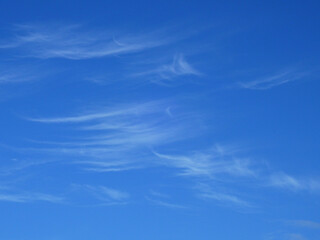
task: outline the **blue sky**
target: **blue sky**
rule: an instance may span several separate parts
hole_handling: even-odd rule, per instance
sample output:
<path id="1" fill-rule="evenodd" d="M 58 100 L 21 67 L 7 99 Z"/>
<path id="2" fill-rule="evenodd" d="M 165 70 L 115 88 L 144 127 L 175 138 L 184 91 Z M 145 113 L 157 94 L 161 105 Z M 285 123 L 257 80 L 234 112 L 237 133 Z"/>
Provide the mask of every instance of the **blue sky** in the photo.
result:
<path id="1" fill-rule="evenodd" d="M 315 240 L 320 238 L 320 178 L 319 174 L 320 140 L 320 85 L 319 80 L 320 4 L 315 1 L 106 1 L 4 1 L 0 2 L 0 195 L 0 238 L 4 240 L 64 240 L 107 239 L 124 240 L 131 239 L 178 240 L 235 239 L 258 240 Z"/>

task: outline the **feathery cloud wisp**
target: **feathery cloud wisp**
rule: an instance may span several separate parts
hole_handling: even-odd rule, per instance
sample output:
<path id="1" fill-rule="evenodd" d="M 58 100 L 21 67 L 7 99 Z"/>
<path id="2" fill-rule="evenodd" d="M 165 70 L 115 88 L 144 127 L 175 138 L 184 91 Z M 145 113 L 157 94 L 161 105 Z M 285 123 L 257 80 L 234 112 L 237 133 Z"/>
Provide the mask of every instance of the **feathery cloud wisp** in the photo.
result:
<path id="1" fill-rule="evenodd" d="M 169 208 L 176 209 L 187 209 L 187 207 L 183 205 L 172 203 L 170 203 L 166 201 L 152 198 L 148 197 L 146 197 L 147 200 L 153 204 L 156 205 Z"/>
<path id="2" fill-rule="evenodd" d="M 29 192 L 26 192 L 22 193 L 0 193 L 0 201 L 17 202 L 21 203 L 30 202 L 36 202 L 40 201 L 54 203 L 61 203 L 65 200 L 61 197 L 58 197 L 53 195 L 40 193 Z"/>
<path id="3" fill-rule="evenodd" d="M 167 79 L 171 78 L 175 76 L 188 75 L 200 75 L 200 73 L 196 70 L 185 60 L 184 56 L 180 54 L 181 55 L 175 55 L 173 60 L 172 64 L 168 65 L 165 65 L 154 71 L 157 73 L 161 76 L 161 78 Z"/>
<path id="4" fill-rule="evenodd" d="M 303 236 L 303 235 L 295 233 L 290 233 L 292 234 L 287 234 L 287 239 L 292 240 L 309 240 Z"/>
<path id="5" fill-rule="evenodd" d="M 163 160 L 162 164 L 180 169 L 181 169 L 181 175 L 190 176 L 206 177 L 213 178 L 218 175 L 228 175 L 234 177 L 253 177 L 255 174 L 254 170 L 251 168 L 251 164 L 249 160 L 237 158 L 233 158 L 233 156 L 227 155 L 222 154 L 218 149 L 214 148 L 209 151 L 203 152 L 195 152 L 188 155 L 171 155 L 161 154 L 154 152 L 156 156 Z"/>
<path id="6" fill-rule="evenodd" d="M 250 208 L 254 206 L 250 203 L 233 194 L 228 193 L 219 191 L 219 192 L 212 190 L 210 186 L 206 184 L 200 184 L 195 187 L 198 192 L 197 196 L 200 198 L 207 200 L 213 200 L 221 203 L 227 205 L 235 206 L 237 207 Z"/>
<path id="7" fill-rule="evenodd" d="M 81 185 L 76 185 L 77 187 L 82 189 L 82 190 L 86 191 L 92 195 L 98 200 L 106 204 L 122 204 L 126 202 L 129 198 L 131 196 L 127 193 L 122 191 L 107 187 L 103 186 L 82 185 Z"/>
<path id="8" fill-rule="evenodd" d="M 145 114 L 152 113 L 159 111 L 159 107 L 161 106 L 161 102 L 147 102 L 149 103 L 126 105 L 128 106 L 120 106 L 112 108 L 101 108 L 90 113 L 85 113 L 74 116 L 55 118 L 28 118 L 28 120 L 37 122 L 50 123 L 77 123 L 94 121 L 106 119 L 114 117 L 137 116 Z M 91 130 L 100 129 L 104 129 L 121 128 L 123 125 L 115 123 L 111 124 L 104 123 L 106 124 L 101 124 L 87 127 L 87 129 L 93 129 Z"/>
<path id="9" fill-rule="evenodd" d="M 320 189 L 320 182 L 316 180 L 312 179 L 301 179 L 288 175 L 284 173 L 271 174 L 268 185 L 274 187 L 275 187 L 297 191 L 307 190 L 308 191 L 319 191 Z"/>
<path id="10" fill-rule="evenodd" d="M 19 64 L 14 64 L 14 66 L 8 65 L 1 65 L 0 68 L 0 85 L 9 84 L 13 84 L 24 83 L 33 81 L 37 80 L 44 75 L 43 71 L 41 71 L 37 70 L 34 66 L 22 66 Z"/>
<path id="11" fill-rule="evenodd" d="M 296 226 L 315 229 L 320 229 L 320 222 L 318 222 L 307 220 L 295 220 L 291 221 L 288 221 L 289 224 Z"/>
<path id="12" fill-rule="evenodd" d="M 48 151 L 52 153 L 69 156 L 76 156 L 79 158 L 73 163 L 87 165 L 85 169 L 99 172 L 116 171 L 120 171 L 139 168 L 146 164 L 151 165 L 151 160 L 156 158 L 151 151 L 152 148 L 161 146 L 187 138 L 193 134 L 189 131 L 184 131 L 192 121 L 190 117 L 168 116 L 166 110 L 168 105 L 161 102 L 149 102 L 151 103 L 135 104 L 128 106 L 120 106 L 108 110 L 102 108 L 92 112 L 67 117 L 55 118 L 34 118 L 28 119 L 31 121 L 52 124 L 68 124 L 72 123 L 76 128 L 81 137 L 71 142 L 62 141 L 42 143 L 51 145 L 52 147 L 38 149 L 41 151 Z M 86 159 L 90 156 L 90 160 Z M 157 164 L 156 160 L 153 164 Z"/>
<path id="13" fill-rule="evenodd" d="M 243 207 L 248 207 L 252 205 L 236 196 L 227 194 L 214 192 L 209 192 L 211 193 L 203 193 L 198 195 L 201 197 L 207 199 L 211 199 L 224 203 L 231 204 Z"/>
<path id="14" fill-rule="evenodd" d="M 277 74 L 271 76 L 256 80 L 247 82 L 240 82 L 239 85 L 243 88 L 255 90 L 265 90 L 285 84 L 302 78 L 308 74 L 304 72 L 299 72 L 290 70 L 288 71 L 283 71 Z"/>
<path id="15" fill-rule="evenodd" d="M 145 76 L 150 78 L 153 82 L 157 83 L 165 81 L 168 81 L 178 77 L 187 76 L 201 76 L 201 73 L 191 66 L 191 64 L 186 61 L 185 57 L 181 54 L 178 54 L 174 56 L 173 61 L 171 64 L 165 64 L 161 66 L 154 69 L 134 74 L 132 76 L 138 77 Z"/>
<path id="16" fill-rule="evenodd" d="M 169 42 L 169 38 L 163 38 L 159 40 L 160 37 L 153 33 L 146 34 L 138 36 L 124 37 L 120 37 L 116 40 L 114 36 L 111 32 L 99 31 L 89 31 L 78 25 L 57 25 L 53 26 L 25 25 L 17 25 L 16 28 L 17 32 L 14 39 L 10 43 L 1 44 L 0 48 L 4 48 L 8 49 L 13 48 L 21 49 L 25 54 L 27 56 L 44 59 L 53 58 L 61 58 L 77 60 L 84 59 L 96 58 L 119 54 L 126 54 L 144 50 L 162 45 Z"/>
<path id="17" fill-rule="evenodd" d="M 20 74 L 8 73 L 10 74 L 7 74 L 5 73 L 0 75 L 0 84 L 7 84 L 18 83 L 32 81 L 30 80 L 35 79 L 29 76 L 24 76 Z"/>

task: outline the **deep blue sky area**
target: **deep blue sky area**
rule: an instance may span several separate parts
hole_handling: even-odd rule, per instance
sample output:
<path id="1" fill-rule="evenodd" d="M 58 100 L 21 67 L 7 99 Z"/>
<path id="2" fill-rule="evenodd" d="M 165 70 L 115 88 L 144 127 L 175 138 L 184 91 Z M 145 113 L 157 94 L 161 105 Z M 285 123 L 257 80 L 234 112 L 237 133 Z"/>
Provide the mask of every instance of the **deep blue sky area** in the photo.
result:
<path id="1" fill-rule="evenodd" d="M 130 239 L 179 240 L 239 240 L 320 240 L 320 93 L 320 3 L 316 1 L 13 1 L 2 0 L 0 4 L 0 240 L 126 240 Z"/>

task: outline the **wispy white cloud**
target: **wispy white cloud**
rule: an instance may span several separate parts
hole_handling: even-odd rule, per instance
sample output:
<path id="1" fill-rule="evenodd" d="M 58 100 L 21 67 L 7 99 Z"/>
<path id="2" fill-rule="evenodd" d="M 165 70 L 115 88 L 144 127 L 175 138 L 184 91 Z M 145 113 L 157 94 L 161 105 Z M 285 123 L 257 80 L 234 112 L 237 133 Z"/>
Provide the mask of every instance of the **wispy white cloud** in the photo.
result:
<path id="1" fill-rule="evenodd" d="M 227 175 L 235 177 L 255 177 L 255 170 L 252 168 L 251 163 L 248 159 L 243 159 L 234 157 L 226 153 L 222 153 L 218 148 L 213 148 L 209 150 L 202 152 L 193 152 L 189 154 L 185 155 L 174 155 L 162 154 L 155 152 L 154 153 L 156 156 L 163 160 L 162 164 L 171 167 L 177 168 L 181 170 L 180 175 L 191 176 L 206 177 L 213 178 L 219 175 Z"/>
<path id="2" fill-rule="evenodd" d="M 82 185 L 74 185 L 78 188 L 87 192 L 93 196 L 98 200 L 105 204 L 122 204 L 126 203 L 127 200 L 129 200 L 130 196 L 127 192 L 121 191 L 116 189 L 103 186 Z"/>
<path id="3" fill-rule="evenodd" d="M 27 82 L 32 80 L 36 78 L 29 76 L 25 76 L 19 73 L 0 73 L 0 84 L 11 84 L 16 83 Z"/>
<path id="4" fill-rule="evenodd" d="M 113 55 L 126 54 L 144 50 L 162 45 L 168 43 L 171 38 L 155 33 L 142 34 L 138 36 L 128 36 L 128 34 L 125 36 L 117 36 L 109 31 L 97 30 L 96 31 L 88 30 L 79 24 L 69 25 L 56 24 L 38 25 L 24 24 L 26 25 L 16 25 L 15 38 L 6 43 L 0 44 L 0 48 L 4 48 L 8 49 L 13 48 L 17 48 L 25 52 L 25 56 L 35 57 L 43 59 L 54 58 L 63 58 L 76 60 L 79 59 L 86 59 L 103 57 Z"/>
<path id="5" fill-rule="evenodd" d="M 20 203 L 33 202 L 38 202 L 40 201 L 54 203 L 62 203 L 64 202 L 64 198 L 48 194 L 39 193 L 29 192 L 24 192 L 22 193 L 0 193 L 0 201 L 16 202 Z"/>
<path id="6" fill-rule="evenodd" d="M 292 234 L 287 234 L 287 239 L 290 240 L 307 240 L 307 238 L 300 234 L 294 233 L 290 233 Z"/>
<path id="7" fill-rule="evenodd" d="M 151 190 L 149 196 L 146 197 L 146 199 L 150 202 L 155 205 L 161 206 L 169 208 L 180 209 L 184 209 L 188 208 L 187 206 L 180 204 L 173 203 L 171 202 L 172 200 L 170 195 Z"/>
<path id="8" fill-rule="evenodd" d="M 86 165 L 85 170 L 96 172 L 116 172 L 133 170 L 142 168 L 145 166 L 141 164 L 141 166 L 140 167 L 139 163 L 135 163 L 128 161 L 107 161 L 109 162 L 101 161 L 80 161 L 78 162 L 73 162 L 82 165 Z"/>
<path id="9" fill-rule="evenodd" d="M 4 165 L 0 167 L 0 176 L 5 176 L 12 175 L 18 172 L 29 169 L 32 167 L 36 167 L 38 166 L 47 164 L 53 162 L 52 160 L 48 160 L 48 159 L 45 160 L 41 159 L 37 161 L 38 160 L 22 160 L 12 159 L 9 164 L 4 166 Z"/>
<path id="10" fill-rule="evenodd" d="M 247 208 L 252 208 L 253 206 L 252 204 L 236 195 L 225 192 L 217 191 L 212 190 L 210 186 L 207 184 L 200 184 L 196 186 L 196 190 L 198 191 L 197 196 L 203 199 L 209 200 L 213 200 L 225 205 Z"/>
<path id="11" fill-rule="evenodd" d="M 133 74 L 132 76 L 137 77 L 143 77 L 141 76 L 148 77 L 152 81 L 158 83 L 163 83 L 163 81 L 165 81 L 172 80 L 178 77 L 195 75 L 193 76 L 201 76 L 202 74 L 187 62 L 185 58 L 182 54 L 178 54 L 174 56 L 172 63 L 168 64 L 161 65 L 161 66 L 151 70 L 148 70 L 141 72 Z"/>
<path id="12" fill-rule="evenodd" d="M 199 194 L 200 197 L 208 199 L 212 199 L 223 203 L 229 203 L 240 206 L 245 207 L 249 207 L 252 205 L 247 202 L 243 200 L 236 196 L 227 194 L 214 192 L 209 192 L 211 193 L 205 193 Z"/>
<path id="13" fill-rule="evenodd" d="M 316 181 L 295 178 L 286 174 L 269 172 L 250 158 L 242 157 L 238 149 L 230 148 L 219 145 L 205 150 L 195 150 L 185 151 L 178 147 L 173 151 L 172 145 L 193 136 L 193 130 L 198 134 L 199 129 L 194 128 L 193 122 L 195 115 L 182 115 L 175 112 L 168 113 L 167 109 L 171 104 L 166 101 L 157 101 L 138 104 L 120 105 L 109 108 L 95 108 L 89 111 L 63 117 L 43 118 L 30 118 L 29 120 L 37 123 L 63 126 L 67 129 L 72 127 L 72 134 L 76 131 L 76 135 L 68 135 L 68 130 L 61 141 L 37 143 L 42 145 L 32 150 L 42 153 L 48 153 L 62 159 L 68 159 L 68 163 L 75 164 L 85 170 L 93 172 L 117 172 L 152 167 L 171 168 L 177 177 L 189 178 L 192 183 L 208 183 L 208 189 L 195 189 L 194 195 L 228 205 L 252 208 L 252 204 L 245 200 L 234 191 L 235 186 L 245 187 L 250 186 L 259 186 L 297 190 L 314 190 L 319 189 L 320 184 Z M 112 194 L 107 188 L 99 186 L 83 185 L 82 189 L 94 195 L 102 201 L 113 203 L 124 202 L 125 194 L 122 201 Z M 155 203 L 174 207 L 175 204 L 158 196 L 153 195 L 148 197 Z M 65 138 L 74 140 L 65 142 Z"/>
<path id="14" fill-rule="evenodd" d="M 316 229 L 320 229 L 320 222 L 318 222 L 307 220 L 294 220 L 290 221 L 287 221 L 289 224 L 300 227 L 307 228 Z"/>
<path id="15" fill-rule="evenodd" d="M 290 232 L 282 231 L 275 231 L 277 232 L 270 233 L 263 239 L 270 240 L 307 240 L 310 238 L 307 238 L 303 235 L 299 233 Z"/>
<path id="16" fill-rule="evenodd" d="M 295 178 L 286 174 L 282 173 L 278 174 L 276 174 L 271 176 L 270 181 L 270 185 L 272 186 L 285 188 L 296 189 L 300 189 L 303 187 L 301 183 Z"/>
<path id="17" fill-rule="evenodd" d="M 290 70 L 284 70 L 286 71 L 281 71 L 281 72 L 274 75 L 262 78 L 257 80 L 245 82 L 240 82 L 239 85 L 243 88 L 255 90 L 265 90 L 269 89 L 294 81 L 298 80 L 308 75 L 307 74 L 306 72 L 301 72 Z"/>
<path id="18" fill-rule="evenodd" d="M 161 199 L 161 200 L 148 197 L 146 197 L 147 200 L 153 204 L 156 205 L 169 208 L 178 209 L 186 209 L 189 208 L 183 205 L 172 203 L 165 201 Z"/>
<path id="19" fill-rule="evenodd" d="M 26 64 L 23 66 L 19 63 L 20 64 L 14 63 L 7 64 L 9 63 L 1 65 L 0 66 L 0 85 L 16 84 L 20 83 L 34 82 L 32 81 L 38 80 L 45 75 L 43 70 L 39 71 L 39 67 L 31 66 Z"/>
<path id="20" fill-rule="evenodd" d="M 185 131 L 191 123 L 193 117 L 177 115 L 174 117 L 168 115 L 166 111 L 168 103 L 159 102 L 152 102 L 127 106 L 121 106 L 110 109 L 101 108 L 87 113 L 64 117 L 56 118 L 30 118 L 29 121 L 39 122 L 49 124 L 72 124 L 72 127 L 77 129 L 80 137 L 72 142 L 63 141 L 53 142 L 41 142 L 49 147 L 42 147 L 37 150 L 40 152 L 46 152 L 69 156 L 76 156 L 78 160 L 73 162 L 83 165 L 85 169 L 98 172 L 117 171 L 121 171 L 139 168 L 149 164 L 157 165 L 155 160 L 153 164 L 151 160 L 156 158 L 151 149 L 157 147 L 163 146 L 192 136 L 192 131 Z M 83 160 L 79 160 L 82 156 Z"/>
<path id="21" fill-rule="evenodd" d="M 157 191 L 151 190 L 150 192 L 150 196 L 151 195 L 155 197 L 164 199 L 168 199 L 171 197 L 168 195 Z"/>
<path id="22" fill-rule="evenodd" d="M 67 117 L 53 118 L 28 118 L 28 120 L 32 121 L 48 123 L 73 123 L 86 122 L 114 117 L 125 116 L 130 116 L 134 115 L 138 116 L 143 114 L 152 113 L 159 111 L 159 107 L 161 106 L 161 102 L 155 102 L 151 102 L 139 104 L 135 104 L 123 106 L 119 106 L 111 108 L 101 108 L 97 110 L 92 110 L 91 113 L 86 113 L 74 116 Z M 87 127 L 87 129 L 114 129 L 123 127 L 123 125 L 115 123 L 106 123 L 102 123 L 97 125 Z"/>
<path id="23" fill-rule="evenodd" d="M 300 191 L 304 190 L 311 191 L 319 191 L 320 189 L 320 181 L 319 181 L 315 179 L 302 178 L 298 178 L 288 175 L 284 173 L 276 173 L 271 175 L 269 180 L 268 185 L 274 187 L 286 189 L 294 191 Z"/>
<path id="24" fill-rule="evenodd" d="M 211 200 L 226 206 L 246 208 L 253 208 L 252 204 L 233 193 L 229 192 L 234 192 L 228 183 L 236 182 L 241 185 L 240 180 L 244 179 L 249 180 L 258 180 L 258 171 L 254 165 L 250 160 L 237 157 L 234 156 L 234 150 L 217 145 L 217 146 L 205 151 L 192 152 L 188 154 L 180 155 L 175 155 L 161 154 L 154 152 L 155 155 L 161 159 L 160 163 L 167 167 L 173 168 L 178 170 L 178 176 L 181 176 L 193 178 L 197 184 L 193 189 L 195 195 L 202 199 Z M 225 186 L 223 187 L 219 187 L 219 190 L 213 190 L 213 186 Z"/>

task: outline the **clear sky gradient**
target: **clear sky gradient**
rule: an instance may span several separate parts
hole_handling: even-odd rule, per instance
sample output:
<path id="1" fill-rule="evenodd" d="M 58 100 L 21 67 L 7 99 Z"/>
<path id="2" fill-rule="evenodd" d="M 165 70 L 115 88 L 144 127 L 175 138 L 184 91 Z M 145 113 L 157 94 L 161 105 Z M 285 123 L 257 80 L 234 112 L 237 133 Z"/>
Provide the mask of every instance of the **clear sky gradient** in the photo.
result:
<path id="1" fill-rule="evenodd" d="M 0 6 L 0 240 L 130 240 L 209 240 L 320 240 L 320 80 L 320 5 L 318 1 L 62 1 L 12 1 L 2 0 Z"/>

